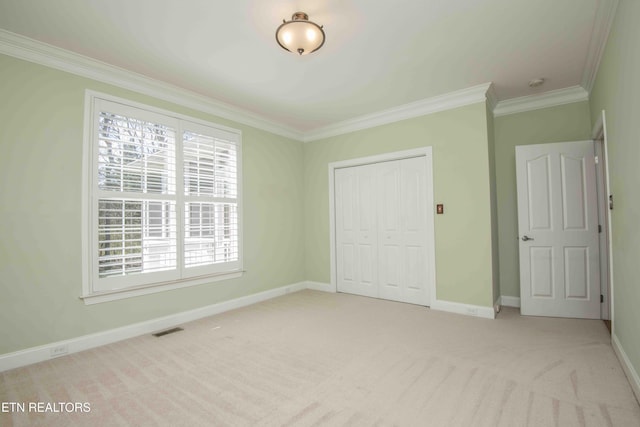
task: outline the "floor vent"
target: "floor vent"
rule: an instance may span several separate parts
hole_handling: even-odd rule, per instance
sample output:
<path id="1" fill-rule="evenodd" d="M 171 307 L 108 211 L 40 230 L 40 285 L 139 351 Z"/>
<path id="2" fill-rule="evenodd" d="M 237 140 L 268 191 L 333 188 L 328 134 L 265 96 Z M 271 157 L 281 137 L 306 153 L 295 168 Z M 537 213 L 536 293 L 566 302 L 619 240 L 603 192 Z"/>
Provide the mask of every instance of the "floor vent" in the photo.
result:
<path id="1" fill-rule="evenodd" d="M 152 336 L 159 337 L 177 332 L 182 331 L 183 331 L 183 328 L 177 327 L 175 328 L 169 329 L 161 332 L 155 333 Z"/>

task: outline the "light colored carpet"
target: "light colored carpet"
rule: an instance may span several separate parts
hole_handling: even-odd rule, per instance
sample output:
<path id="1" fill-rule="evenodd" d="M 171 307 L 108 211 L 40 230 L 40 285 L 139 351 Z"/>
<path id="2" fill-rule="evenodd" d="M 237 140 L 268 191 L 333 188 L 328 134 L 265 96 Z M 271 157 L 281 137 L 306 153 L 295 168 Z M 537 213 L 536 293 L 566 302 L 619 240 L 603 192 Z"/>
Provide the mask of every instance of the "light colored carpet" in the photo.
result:
<path id="1" fill-rule="evenodd" d="M 144 336 L 0 374 L 0 402 L 90 402 L 91 412 L 74 414 L 0 413 L 0 426 L 137 426 L 156 425 L 179 426 L 247 426 L 251 425 L 320 426 L 640 426 L 640 409 L 611 346 L 609 333 L 602 321 L 521 317 L 515 309 L 505 309 L 494 321 L 434 311 L 421 307 L 343 294 L 304 291 L 184 325 L 184 331 L 159 338 Z"/>

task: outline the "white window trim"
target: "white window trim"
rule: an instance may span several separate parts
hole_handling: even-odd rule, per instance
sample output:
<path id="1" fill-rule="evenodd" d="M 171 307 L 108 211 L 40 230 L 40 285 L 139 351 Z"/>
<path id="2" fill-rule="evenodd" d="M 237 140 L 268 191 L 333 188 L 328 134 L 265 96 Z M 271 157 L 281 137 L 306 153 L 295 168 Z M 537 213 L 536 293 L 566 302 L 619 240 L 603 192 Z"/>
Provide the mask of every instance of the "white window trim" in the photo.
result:
<path id="1" fill-rule="evenodd" d="M 243 220 L 242 149 L 242 134 L 240 130 L 235 129 L 155 107 L 106 94 L 86 89 L 84 111 L 82 186 L 81 210 L 82 268 L 82 293 L 80 297 L 87 305 L 105 302 L 204 284 L 241 277 L 244 272 L 243 267 Z M 238 268 L 232 270 L 171 280 L 131 287 L 102 291 L 96 291 L 93 286 L 94 268 L 94 255 L 91 251 L 95 233 L 93 221 L 94 197 L 93 133 L 95 129 L 94 116 L 95 99 L 101 99 L 148 111 L 154 113 L 231 133 L 236 134 L 238 139 L 237 152 L 237 184 L 238 246 Z M 178 187 L 175 191 L 183 191 Z"/>

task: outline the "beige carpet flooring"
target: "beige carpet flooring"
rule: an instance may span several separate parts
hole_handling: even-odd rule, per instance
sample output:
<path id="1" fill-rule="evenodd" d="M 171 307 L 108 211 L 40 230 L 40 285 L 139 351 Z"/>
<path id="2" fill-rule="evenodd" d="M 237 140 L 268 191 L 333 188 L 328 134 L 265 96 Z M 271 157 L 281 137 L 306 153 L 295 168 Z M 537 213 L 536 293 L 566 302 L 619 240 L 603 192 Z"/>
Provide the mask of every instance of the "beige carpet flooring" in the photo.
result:
<path id="1" fill-rule="evenodd" d="M 160 337 L 144 336 L 2 373 L 0 377 L 0 402 L 89 402 L 90 413 L 0 413 L 0 425 L 5 426 L 255 426 L 640 426 L 640 408 L 611 346 L 609 333 L 602 321 L 522 317 L 513 309 L 504 309 L 494 321 L 434 311 L 422 307 L 343 294 L 305 291 L 183 325 L 184 331 Z"/>

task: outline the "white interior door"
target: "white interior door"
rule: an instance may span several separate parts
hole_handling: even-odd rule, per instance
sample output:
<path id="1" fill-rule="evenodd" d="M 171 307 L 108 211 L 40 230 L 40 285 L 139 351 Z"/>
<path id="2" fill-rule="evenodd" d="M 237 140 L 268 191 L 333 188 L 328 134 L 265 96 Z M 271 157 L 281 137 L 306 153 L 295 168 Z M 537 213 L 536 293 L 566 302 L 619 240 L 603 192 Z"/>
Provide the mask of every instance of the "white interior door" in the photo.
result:
<path id="1" fill-rule="evenodd" d="M 600 318 L 600 286 L 598 221 L 594 145 L 592 141 L 516 146 L 516 160 L 521 298 L 521 313 L 527 315 L 588 318 Z"/>
<path id="2" fill-rule="evenodd" d="M 335 174 L 336 223 L 337 266 L 339 290 L 350 293 L 373 297 L 378 297 L 377 258 L 376 198 L 374 192 L 374 164 L 355 168 L 336 169 Z"/>
<path id="3" fill-rule="evenodd" d="M 379 252 L 378 268 L 379 272 L 379 290 L 378 297 L 385 299 L 400 301 L 403 299 L 404 271 L 404 242 L 402 218 L 401 196 L 402 184 L 402 174 L 399 160 L 377 164 L 378 175 L 380 184 L 378 198 L 378 213 L 379 223 L 378 230 Z"/>
<path id="4" fill-rule="evenodd" d="M 427 243 L 430 235 L 427 224 L 427 170 L 424 157 L 409 158 L 335 170 L 336 273 L 338 291 L 423 305 L 429 305 L 430 286 L 428 266 L 433 264 L 428 259 Z"/>

